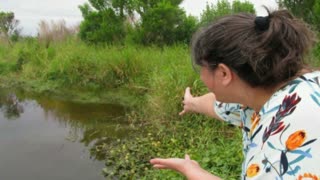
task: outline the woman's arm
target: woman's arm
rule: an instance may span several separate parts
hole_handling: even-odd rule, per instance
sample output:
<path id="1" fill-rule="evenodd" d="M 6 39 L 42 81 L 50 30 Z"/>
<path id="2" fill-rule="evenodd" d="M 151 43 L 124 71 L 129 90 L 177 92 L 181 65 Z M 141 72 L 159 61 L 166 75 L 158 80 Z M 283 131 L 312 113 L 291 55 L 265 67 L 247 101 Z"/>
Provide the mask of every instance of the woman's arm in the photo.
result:
<path id="1" fill-rule="evenodd" d="M 179 114 L 179 115 L 183 115 L 189 112 L 198 113 L 203 114 L 216 119 L 223 120 L 215 113 L 214 108 L 214 104 L 216 100 L 214 93 L 208 93 L 201 96 L 195 97 L 194 98 L 190 91 L 190 87 L 187 87 L 185 91 L 184 98 L 183 102 L 182 100 L 183 105 L 183 109 Z"/>

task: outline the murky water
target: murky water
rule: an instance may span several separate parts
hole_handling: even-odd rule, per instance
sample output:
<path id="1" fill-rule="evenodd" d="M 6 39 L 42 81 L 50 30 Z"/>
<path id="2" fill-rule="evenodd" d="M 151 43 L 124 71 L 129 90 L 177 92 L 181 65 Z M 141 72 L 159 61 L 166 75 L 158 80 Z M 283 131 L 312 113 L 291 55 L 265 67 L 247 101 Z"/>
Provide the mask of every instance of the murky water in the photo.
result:
<path id="1" fill-rule="evenodd" d="M 39 97 L 21 92 L 10 92 L 0 89 L 0 180 L 74 180 L 99 180 L 104 179 L 101 171 L 104 166 L 103 156 L 92 153 L 90 150 L 94 145 L 126 136 L 130 129 L 124 120 L 123 115 L 125 110 L 122 106 L 109 104 L 83 104 L 65 101 L 48 97 Z"/>

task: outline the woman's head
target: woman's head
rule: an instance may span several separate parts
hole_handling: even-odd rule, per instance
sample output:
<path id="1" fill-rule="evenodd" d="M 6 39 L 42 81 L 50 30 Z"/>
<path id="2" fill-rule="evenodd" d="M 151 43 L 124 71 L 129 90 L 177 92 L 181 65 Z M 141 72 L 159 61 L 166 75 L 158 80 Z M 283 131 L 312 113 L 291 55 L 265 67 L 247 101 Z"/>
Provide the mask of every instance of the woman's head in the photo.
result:
<path id="1" fill-rule="evenodd" d="M 227 66 L 249 85 L 253 87 L 272 87 L 288 80 L 297 74 L 304 66 L 304 56 L 310 49 L 314 43 L 315 37 L 312 31 L 300 20 L 294 17 L 286 10 L 279 10 L 270 13 L 265 17 L 257 17 L 252 14 L 247 14 L 243 13 L 226 16 L 219 19 L 208 26 L 199 30 L 193 38 L 192 45 L 193 60 L 195 64 L 202 66 L 207 65 L 214 70 L 218 64 L 223 64 Z"/>

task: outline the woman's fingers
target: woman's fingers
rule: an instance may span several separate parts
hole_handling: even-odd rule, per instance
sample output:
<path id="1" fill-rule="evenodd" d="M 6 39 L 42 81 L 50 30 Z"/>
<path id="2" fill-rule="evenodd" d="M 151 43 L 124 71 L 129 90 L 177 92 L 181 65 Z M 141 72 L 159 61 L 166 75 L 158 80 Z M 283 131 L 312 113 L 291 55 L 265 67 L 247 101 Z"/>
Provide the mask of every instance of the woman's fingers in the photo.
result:
<path id="1" fill-rule="evenodd" d="M 156 165 L 165 165 L 168 160 L 166 159 L 158 158 L 154 158 L 156 159 L 151 159 L 150 162 L 151 164 Z"/>
<path id="2" fill-rule="evenodd" d="M 187 98 L 192 97 L 190 90 L 190 87 L 187 87 L 185 90 L 184 99 L 189 99 Z"/>
<path id="3" fill-rule="evenodd" d="M 193 160 L 191 160 L 193 163 L 199 166 L 199 163 L 197 161 Z"/>
<path id="4" fill-rule="evenodd" d="M 181 116 L 185 114 L 186 112 L 186 110 L 182 110 L 179 114 Z"/>
<path id="5" fill-rule="evenodd" d="M 187 154 L 185 154 L 185 160 L 190 160 L 190 156 Z"/>
<path id="6" fill-rule="evenodd" d="M 154 168 L 161 169 L 169 169 L 174 170 L 183 174 L 187 174 L 185 173 L 189 170 L 195 169 L 193 168 L 199 169 L 200 166 L 199 165 L 196 161 L 190 159 L 190 156 L 187 154 L 186 153 L 184 159 L 178 158 L 169 158 L 165 159 L 159 158 L 151 159 L 150 162 L 153 166 Z"/>
<path id="7" fill-rule="evenodd" d="M 187 104 L 191 103 L 189 101 L 191 100 L 189 99 L 193 97 L 192 96 L 190 92 L 190 87 L 188 87 L 185 89 L 185 92 L 184 97 L 182 102 L 183 108 L 183 110 L 178 114 L 181 116 L 185 114 L 190 111 L 188 106 L 190 106 Z"/>
<path id="8" fill-rule="evenodd" d="M 153 164 L 154 167 L 160 169 L 170 169 L 174 170 L 179 171 L 179 168 L 180 170 L 182 165 L 183 167 L 184 163 L 185 160 L 184 159 L 176 158 L 171 158 L 165 159 L 158 158 L 150 160 L 150 163 Z"/>
<path id="9" fill-rule="evenodd" d="M 152 166 L 155 168 L 160 169 L 168 169 L 168 167 L 164 165 L 156 164 Z"/>

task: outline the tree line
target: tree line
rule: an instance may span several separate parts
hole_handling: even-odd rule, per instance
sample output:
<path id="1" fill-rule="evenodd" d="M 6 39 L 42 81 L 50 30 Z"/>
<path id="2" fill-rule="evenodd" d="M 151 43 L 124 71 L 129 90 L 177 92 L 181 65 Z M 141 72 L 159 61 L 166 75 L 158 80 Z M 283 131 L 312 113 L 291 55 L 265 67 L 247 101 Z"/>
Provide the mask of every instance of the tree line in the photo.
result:
<path id="1" fill-rule="evenodd" d="M 81 12 L 84 20 L 81 22 L 78 34 L 81 40 L 91 44 L 116 44 L 133 43 L 147 45 L 169 45 L 177 43 L 189 43 L 192 35 L 198 28 L 209 23 L 219 17 L 228 14 L 243 12 L 255 13 L 254 5 L 248 1 L 244 1 L 236 0 L 231 3 L 226 0 L 220 0 L 215 4 L 207 4 L 199 18 L 191 15 L 187 15 L 184 9 L 180 7 L 183 0 L 88 0 L 88 2 L 79 6 Z M 320 0 L 278 0 L 279 7 L 288 9 L 295 15 L 301 18 L 313 26 L 320 31 Z M 16 40 L 20 33 L 18 26 L 18 20 L 14 19 L 14 12 L 0 12 L 0 36 Z"/>
<path id="2" fill-rule="evenodd" d="M 222 15 L 241 12 L 248 12 L 253 13 L 255 12 L 253 4 L 249 3 L 248 1 L 244 2 L 237 0 L 230 3 L 226 0 L 219 1 L 216 5 L 208 5 L 201 15 L 199 19 L 194 16 L 186 14 L 185 10 L 180 7 L 183 0 L 98 0 L 89 0 L 89 2 L 79 7 L 81 11 L 84 19 L 80 25 L 80 30 L 79 34 L 81 39 L 90 43 L 117 43 L 127 41 L 147 45 L 153 44 L 160 45 L 168 45 L 176 43 L 188 43 L 192 35 L 198 27 L 208 23 L 214 19 Z"/>

